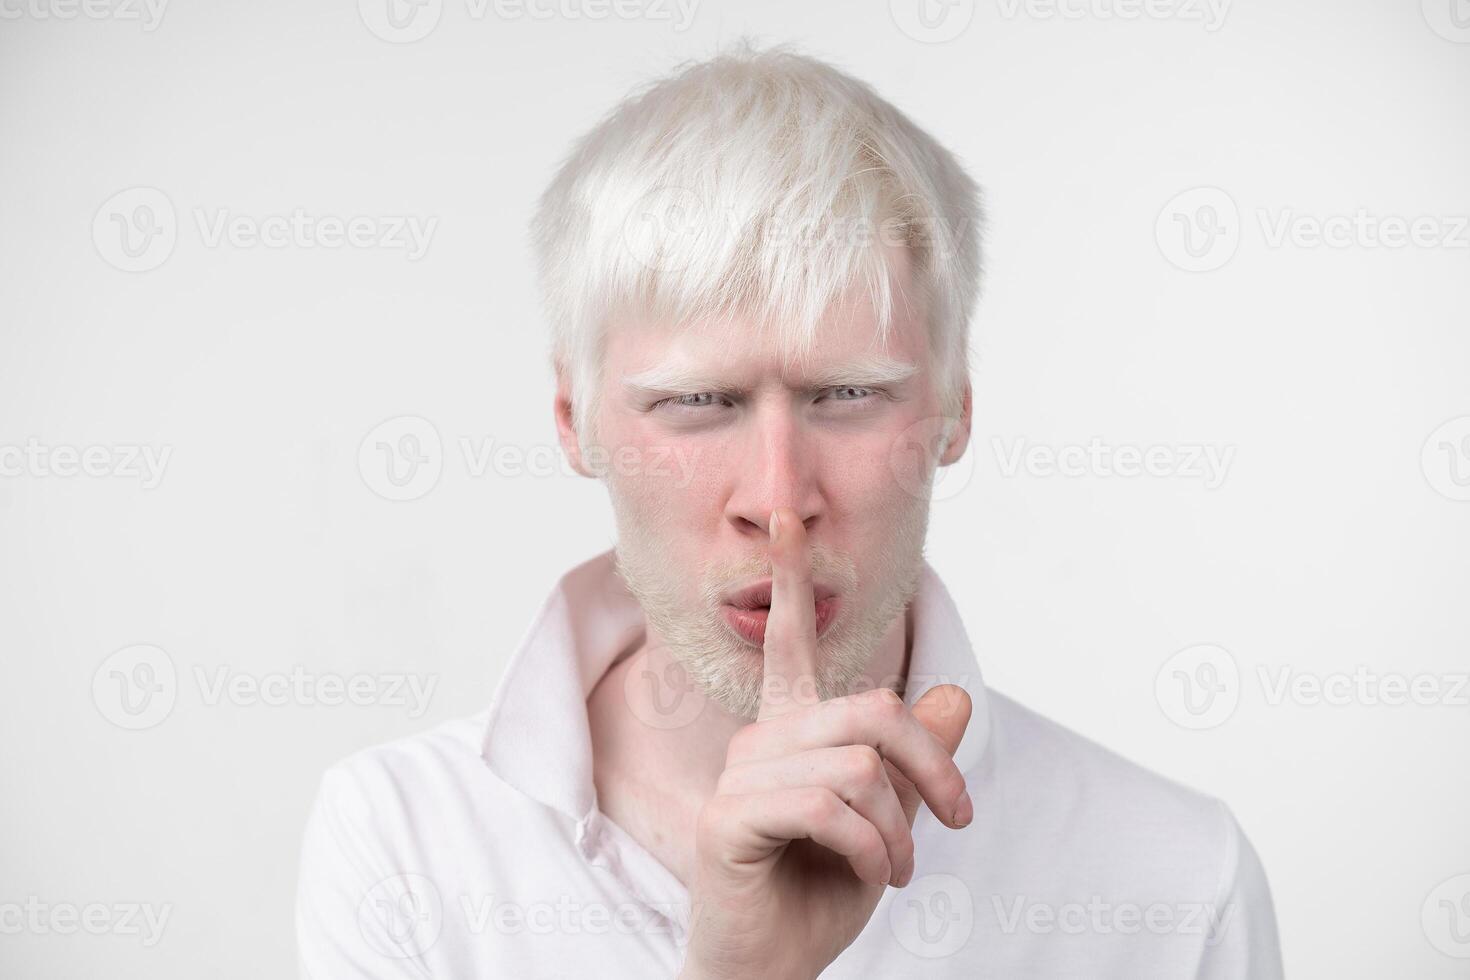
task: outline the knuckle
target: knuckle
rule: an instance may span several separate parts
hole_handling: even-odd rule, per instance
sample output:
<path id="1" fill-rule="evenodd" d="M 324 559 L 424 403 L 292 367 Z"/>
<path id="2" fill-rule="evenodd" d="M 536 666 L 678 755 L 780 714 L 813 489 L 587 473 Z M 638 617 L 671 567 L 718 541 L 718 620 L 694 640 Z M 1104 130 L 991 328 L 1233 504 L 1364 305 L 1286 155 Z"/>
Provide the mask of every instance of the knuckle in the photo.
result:
<path id="1" fill-rule="evenodd" d="M 835 797 L 828 792 L 819 788 L 810 788 L 801 792 L 797 804 L 805 822 L 813 825 L 827 823 L 835 819 L 838 804 Z"/>
<path id="2" fill-rule="evenodd" d="M 861 732 L 868 714 L 868 704 L 858 696 L 854 696 L 836 701 L 830 702 L 836 724 L 855 741 Z"/>
<path id="3" fill-rule="evenodd" d="M 843 762 L 848 779 L 856 785 L 867 786 L 887 780 L 882 757 L 878 751 L 871 746 L 863 744 L 850 747 L 845 753 Z"/>

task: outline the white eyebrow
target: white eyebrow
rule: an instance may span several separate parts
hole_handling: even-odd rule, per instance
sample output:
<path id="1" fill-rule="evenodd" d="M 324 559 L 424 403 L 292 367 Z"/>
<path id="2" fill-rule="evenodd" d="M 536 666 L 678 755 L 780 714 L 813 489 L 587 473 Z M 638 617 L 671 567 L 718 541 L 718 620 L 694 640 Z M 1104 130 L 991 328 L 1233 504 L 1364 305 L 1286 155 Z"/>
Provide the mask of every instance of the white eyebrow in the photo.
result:
<path id="1" fill-rule="evenodd" d="M 913 364 L 884 356 L 871 356 L 821 367 L 801 377 L 802 386 L 813 390 L 842 385 L 863 386 L 888 386 L 900 384 L 914 375 L 919 369 Z M 623 378 L 622 385 L 633 394 L 668 396 L 709 392 L 731 394 L 739 393 L 743 387 L 738 383 L 717 377 L 703 370 L 674 365 L 657 367 Z"/>

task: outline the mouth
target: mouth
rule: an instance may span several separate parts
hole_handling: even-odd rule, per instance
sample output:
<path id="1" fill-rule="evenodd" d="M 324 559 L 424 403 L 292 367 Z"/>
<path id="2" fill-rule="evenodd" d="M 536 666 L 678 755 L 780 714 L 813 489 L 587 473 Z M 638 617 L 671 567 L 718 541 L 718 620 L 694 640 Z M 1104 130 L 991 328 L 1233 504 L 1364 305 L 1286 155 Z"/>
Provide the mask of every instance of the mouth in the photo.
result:
<path id="1" fill-rule="evenodd" d="M 763 647 L 770 606 L 772 587 L 769 579 L 730 595 L 721 607 L 722 616 L 727 624 L 746 641 L 758 647 Z M 820 583 L 813 583 L 815 632 L 819 638 L 830 625 L 837 613 L 840 600 L 834 590 Z"/>

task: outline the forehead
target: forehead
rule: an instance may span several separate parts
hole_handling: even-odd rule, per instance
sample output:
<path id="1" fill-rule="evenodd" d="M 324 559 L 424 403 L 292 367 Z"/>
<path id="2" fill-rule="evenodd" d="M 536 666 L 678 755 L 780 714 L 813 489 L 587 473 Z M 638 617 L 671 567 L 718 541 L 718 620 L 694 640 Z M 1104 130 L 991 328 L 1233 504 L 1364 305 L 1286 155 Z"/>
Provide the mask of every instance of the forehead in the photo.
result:
<path id="1" fill-rule="evenodd" d="M 910 365 L 921 371 L 928 362 L 929 338 L 920 297 L 910 288 L 905 261 L 892 277 L 889 321 L 885 332 L 879 311 L 865 283 L 855 283 L 823 314 L 808 337 L 784 324 L 733 314 L 674 325 L 635 315 L 620 317 L 610 326 L 606 347 L 606 364 L 614 383 L 648 377 L 676 376 L 693 371 L 743 385 L 777 377 L 792 385 L 829 376 L 832 369 L 847 365 Z"/>

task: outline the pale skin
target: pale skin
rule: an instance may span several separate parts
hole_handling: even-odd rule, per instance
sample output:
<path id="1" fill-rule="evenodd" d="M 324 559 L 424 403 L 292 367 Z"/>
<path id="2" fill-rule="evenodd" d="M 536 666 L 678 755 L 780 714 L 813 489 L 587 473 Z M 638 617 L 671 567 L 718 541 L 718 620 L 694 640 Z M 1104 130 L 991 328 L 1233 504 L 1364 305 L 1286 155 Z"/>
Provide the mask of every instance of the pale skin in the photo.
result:
<path id="1" fill-rule="evenodd" d="M 886 887 L 905 885 L 917 870 L 911 828 L 921 801 L 949 829 L 968 825 L 974 808 L 952 756 L 968 724 L 971 703 L 960 687 L 937 686 L 910 708 L 886 685 L 907 672 L 910 617 L 899 614 L 885 630 L 854 693 L 817 702 L 812 681 L 820 658 L 809 544 L 816 542 L 854 557 L 863 583 L 865 558 L 882 548 L 884 520 L 901 501 L 886 455 L 907 428 L 940 412 L 925 331 L 917 313 L 900 311 L 883 355 L 915 369 L 872 401 L 853 394 L 872 390 L 855 377 L 838 397 L 809 383 L 814 377 L 829 381 L 873 353 L 873 313 L 860 302 L 832 319 L 816 355 L 795 368 L 767 344 L 731 345 L 725 330 L 668 335 L 634 329 L 610 335 L 598 425 L 603 445 L 682 451 L 699 462 L 687 484 L 644 473 L 626 478 L 618 489 L 669 517 L 668 562 L 693 571 L 702 555 L 769 555 L 773 591 L 762 647 L 749 647 L 765 678 L 757 719 L 735 716 L 711 703 L 690 723 L 670 732 L 641 723 L 623 680 L 638 654 L 655 666 L 674 657 L 651 629 L 639 651 L 613 665 L 588 698 L 598 806 L 688 886 L 693 917 L 682 978 L 814 978 L 862 932 Z M 616 382 L 670 363 L 729 385 L 720 402 L 676 392 L 677 410 L 649 409 L 645 393 L 630 393 Z M 573 465 L 582 466 L 568 387 L 563 379 L 556 398 L 558 430 Z M 970 396 L 966 389 L 959 428 L 937 464 L 958 460 L 969 438 Z M 861 587 L 842 604 L 869 599 Z"/>

